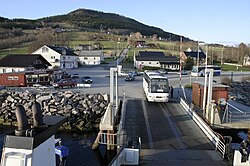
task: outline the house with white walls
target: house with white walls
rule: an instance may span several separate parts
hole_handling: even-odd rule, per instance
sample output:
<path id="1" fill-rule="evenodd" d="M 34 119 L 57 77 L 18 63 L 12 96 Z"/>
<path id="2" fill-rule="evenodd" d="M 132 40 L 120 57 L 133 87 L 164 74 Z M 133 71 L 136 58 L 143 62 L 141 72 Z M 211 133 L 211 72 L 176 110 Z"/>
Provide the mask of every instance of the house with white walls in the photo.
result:
<path id="1" fill-rule="evenodd" d="M 40 54 L 52 65 L 51 68 L 69 69 L 78 67 L 78 63 L 79 59 L 77 55 L 69 48 L 65 46 L 49 46 L 45 45 L 43 46 L 32 53 L 33 54 Z"/>
<path id="2" fill-rule="evenodd" d="M 146 66 L 147 67 L 153 67 L 165 69 L 172 71 L 179 70 L 180 63 L 178 58 L 175 56 L 167 56 L 163 53 L 165 52 L 157 51 L 139 51 L 138 55 L 135 55 L 134 58 L 134 67 L 140 69 L 141 69 Z"/>
<path id="3" fill-rule="evenodd" d="M 97 65 L 101 64 L 102 61 L 104 61 L 104 57 L 103 50 L 81 50 L 79 53 L 79 63 L 82 65 Z"/>

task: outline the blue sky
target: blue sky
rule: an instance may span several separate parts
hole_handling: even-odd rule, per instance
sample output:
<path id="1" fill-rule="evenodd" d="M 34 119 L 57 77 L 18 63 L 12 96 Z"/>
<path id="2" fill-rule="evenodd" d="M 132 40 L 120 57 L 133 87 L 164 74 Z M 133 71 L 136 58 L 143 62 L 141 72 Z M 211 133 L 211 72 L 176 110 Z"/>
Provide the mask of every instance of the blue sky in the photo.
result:
<path id="1" fill-rule="evenodd" d="M 250 0 L 202 0 L 153 0 L 129 0 L 125 1 L 113 0 L 41 0 L 37 1 L 33 0 L 3 0 L 1 4 L 0 16 L 10 18 L 23 18 L 34 19 L 68 13 L 79 8 L 83 8 L 122 15 L 131 18 L 148 25 L 158 27 L 166 31 L 187 37 L 194 40 L 198 40 L 210 43 L 214 43 L 235 44 L 243 42 L 247 44 L 250 43 Z"/>

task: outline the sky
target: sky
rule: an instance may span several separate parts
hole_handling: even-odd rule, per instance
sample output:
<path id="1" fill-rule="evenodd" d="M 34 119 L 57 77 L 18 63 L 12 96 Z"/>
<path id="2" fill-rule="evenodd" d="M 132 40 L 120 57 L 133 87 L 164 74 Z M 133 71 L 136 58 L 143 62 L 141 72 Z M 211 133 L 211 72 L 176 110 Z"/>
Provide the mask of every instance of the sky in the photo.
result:
<path id="1" fill-rule="evenodd" d="M 66 14 L 79 8 L 90 9 L 107 13 L 114 13 L 134 19 L 144 24 L 160 28 L 165 31 L 184 36 L 193 40 L 202 41 L 206 43 L 215 43 L 229 45 L 242 43 L 249 44 L 250 42 L 250 0 L 152 0 L 128 0 L 124 1 L 118 0 L 41 0 L 37 1 L 33 0 L 3 0 L 1 4 L 0 16 L 11 19 L 16 18 L 35 19 L 57 15 Z"/>

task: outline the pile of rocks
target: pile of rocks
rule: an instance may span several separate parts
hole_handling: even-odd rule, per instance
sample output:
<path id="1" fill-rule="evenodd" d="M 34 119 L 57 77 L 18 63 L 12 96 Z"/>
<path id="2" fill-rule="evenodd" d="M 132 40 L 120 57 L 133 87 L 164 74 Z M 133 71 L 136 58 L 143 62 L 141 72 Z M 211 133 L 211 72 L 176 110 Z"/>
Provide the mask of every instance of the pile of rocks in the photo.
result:
<path id="1" fill-rule="evenodd" d="M 231 86 L 230 90 L 229 95 L 231 99 L 236 100 L 236 101 L 244 104 L 248 106 L 250 106 L 250 82 L 233 82 L 231 83 L 230 84 L 230 88 Z"/>
<path id="2" fill-rule="evenodd" d="M 16 122 L 16 117 L 15 115 L 16 107 L 19 103 L 24 106 L 28 119 L 31 124 L 32 120 L 32 109 L 31 111 L 33 101 L 35 101 L 31 98 L 35 95 L 36 97 L 36 101 L 40 103 L 44 115 L 57 115 L 64 116 L 68 117 L 68 121 L 62 127 L 67 130 L 74 130 L 89 131 L 94 129 L 98 127 L 101 118 L 105 112 L 107 108 L 109 102 L 109 98 L 108 94 L 93 94 L 75 93 L 71 91 L 60 92 L 52 93 L 40 93 L 32 94 L 28 92 L 18 92 L 0 91 L 0 124 L 12 124 Z"/>

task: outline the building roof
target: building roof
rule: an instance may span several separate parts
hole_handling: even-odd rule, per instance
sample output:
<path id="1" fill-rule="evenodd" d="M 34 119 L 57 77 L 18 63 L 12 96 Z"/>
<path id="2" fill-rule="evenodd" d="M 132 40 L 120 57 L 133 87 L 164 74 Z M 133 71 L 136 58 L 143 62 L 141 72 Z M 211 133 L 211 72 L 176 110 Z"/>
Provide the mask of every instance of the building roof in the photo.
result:
<path id="1" fill-rule="evenodd" d="M 167 62 L 165 61 L 172 62 L 178 62 L 179 64 L 179 61 L 177 57 L 175 56 L 164 56 L 166 55 L 162 52 L 150 51 L 139 51 L 138 56 L 135 57 L 137 61 L 154 61 Z"/>
<path id="2" fill-rule="evenodd" d="M 95 51 L 91 50 L 89 51 L 85 50 L 81 50 L 79 53 L 79 57 L 100 57 L 102 55 L 103 51 L 101 50 L 93 50 Z"/>
<path id="3" fill-rule="evenodd" d="M 51 65 L 42 55 L 38 54 L 10 54 L 8 55 L 7 55 L 1 59 L 0 60 L 0 67 L 28 67 L 33 66 L 38 64 L 33 63 L 38 59 L 42 61 L 44 65 L 51 66 Z"/>
<path id="4" fill-rule="evenodd" d="M 198 52 L 196 51 L 184 51 L 184 54 L 188 57 L 197 58 L 198 56 Z M 204 58 L 205 60 L 206 56 L 205 53 L 200 51 L 199 52 L 199 58 Z"/>
<path id="5" fill-rule="evenodd" d="M 77 56 L 72 49 L 69 48 L 65 46 L 46 46 L 48 47 L 62 55 L 75 56 Z"/>

